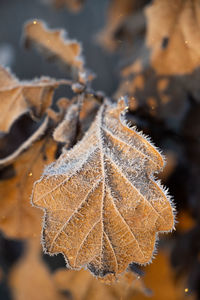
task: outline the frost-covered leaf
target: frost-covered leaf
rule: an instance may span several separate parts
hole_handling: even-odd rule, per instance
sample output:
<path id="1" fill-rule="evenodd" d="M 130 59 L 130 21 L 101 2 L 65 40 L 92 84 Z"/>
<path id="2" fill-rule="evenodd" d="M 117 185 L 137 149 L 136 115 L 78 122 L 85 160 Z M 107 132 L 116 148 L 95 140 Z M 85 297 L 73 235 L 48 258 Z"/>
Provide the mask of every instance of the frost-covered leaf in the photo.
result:
<path id="1" fill-rule="evenodd" d="M 116 105 L 106 102 L 101 107 L 94 122 L 82 140 L 69 151 L 65 151 L 56 162 L 46 168 L 42 177 L 35 185 L 33 193 L 33 205 L 45 209 L 44 240 L 44 247 L 48 253 L 52 254 L 61 252 L 65 257 L 69 267 L 76 269 L 86 267 L 97 276 L 101 277 L 110 273 L 117 277 L 120 273 L 124 272 L 130 262 L 135 262 L 143 264 L 151 260 L 155 246 L 156 236 L 159 231 L 171 231 L 174 225 L 173 209 L 170 204 L 169 198 L 159 183 L 155 181 L 153 174 L 161 170 L 164 163 L 161 155 L 144 136 L 129 127 L 126 123 L 125 113 L 127 106 L 123 98 Z"/>
<path id="2" fill-rule="evenodd" d="M 45 113 L 47 109 L 51 104 L 54 91 L 59 85 L 67 83 L 63 80 L 57 80 L 46 77 L 42 77 L 31 81 L 20 81 L 7 70 L 0 66 L 0 108 L 1 112 L 0 125 L 0 132 L 7 133 L 14 122 L 22 115 L 30 111 L 32 118 L 38 118 L 42 117 Z"/>
<path id="3" fill-rule="evenodd" d="M 89 95 L 85 95 L 79 97 L 75 97 L 71 102 L 71 104 L 68 108 L 62 122 L 57 126 L 53 134 L 54 140 L 61 142 L 65 144 L 65 148 L 68 149 L 72 147 L 76 142 L 82 138 L 84 133 L 87 131 L 93 120 L 99 107 L 99 103 L 95 100 L 94 95 L 90 94 Z"/>
<path id="4" fill-rule="evenodd" d="M 91 93 L 92 94 L 89 94 L 84 97 L 83 104 L 80 111 L 80 122 L 81 138 L 82 138 L 84 133 L 88 130 L 92 122 L 93 121 L 100 106 L 100 103 L 96 101 L 95 95 Z"/>
<path id="5" fill-rule="evenodd" d="M 37 46 L 42 50 L 44 50 L 44 53 L 49 57 L 53 57 L 57 58 L 67 65 L 74 68 L 79 71 L 83 71 L 83 67 L 84 63 L 81 54 L 82 50 L 81 46 L 77 41 L 68 39 L 64 30 L 51 30 L 47 28 L 46 24 L 39 20 L 33 20 L 35 21 L 28 22 L 25 26 L 24 30 L 24 34 L 26 42 L 26 46 L 33 42 Z"/>
<path id="6" fill-rule="evenodd" d="M 147 23 L 147 32 L 146 41 L 147 45 L 151 50 L 150 57 L 153 68 L 160 74 L 171 75 L 177 74 L 181 75 L 192 72 L 196 68 L 200 66 L 200 54 L 199 50 L 200 46 L 200 4 L 199 0 L 187 0 L 189 1 L 179 0 L 175 1 L 171 0 L 154 0 L 150 6 L 146 9 Z"/>
<path id="7" fill-rule="evenodd" d="M 62 121 L 70 104 L 71 103 L 69 99 L 65 98 L 61 98 L 56 102 L 57 107 L 57 111 L 53 110 L 52 108 L 48 108 L 46 112 L 47 112 L 47 116 L 46 117 L 37 129 L 22 143 L 12 152 L 11 152 L 6 156 L 2 158 L 0 158 L 0 166 L 5 166 L 11 164 L 23 151 L 27 149 L 44 134 L 47 128 L 49 128 L 50 124 L 55 127 L 61 122 L 62 124 Z M 7 148 L 9 142 L 12 142 L 12 136 L 7 140 L 0 140 L 1 142 L 1 147 L 3 144 L 3 148 Z"/>
<path id="8" fill-rule="evenodd" d="M 78 103 L 74 103 L 76 104 L 72 104 L 67 111 L 63 121 L 61 122 L 55 130 L 53 134 L 54 140 L 58 141 L 59 142 L 65 143 L 66 148 L 70 148 L 74 143 L 74 139 L 76 138 L 77 132 L 77 128 L 79 120 L 79 118 L 80 108 Z"/>
<path id="9" fill-rule="evenodd" d="M 58 123 L 62 121 L 66 113 L 66 111 L 70 105 L 70 100 L 67 98 L 61 98 L 56 102 L 57 108 L 59 110 L 55 111 L 54 109 L 50 108 L 47 109 L 47 114 L 50 119 L 57 125 Z"/>
<path id="10" fill-rule="evenodd" d="M 30 197 L 34 181 L 40 176 L 45 165 L 51 162 L 55 159 L 55 153 L 57 148 L 57 144 L 52 139 L 48 138 L 37 142 L 17 158 L 13 165 L 14 172 L 13 177 L 2 180 L 0 180 L 0 206 L 1 210 L 0 219 L 0 228 L 6 236 L 14 238 L 23 238 L 32 237 L 36 235 L 39 236 L 41 231 L 41 214 L 39 210 L 31 206 L 30 201 Z M 2 169 L 0 173 L 4 173 Z"/>

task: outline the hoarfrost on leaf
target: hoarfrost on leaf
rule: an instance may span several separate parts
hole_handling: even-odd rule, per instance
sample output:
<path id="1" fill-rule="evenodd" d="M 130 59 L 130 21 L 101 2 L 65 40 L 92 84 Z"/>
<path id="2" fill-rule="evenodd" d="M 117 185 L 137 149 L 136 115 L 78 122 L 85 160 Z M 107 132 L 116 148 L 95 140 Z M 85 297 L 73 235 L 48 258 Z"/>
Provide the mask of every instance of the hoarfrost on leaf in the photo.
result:
<path id="1" fill-rule="evenodd" d="M 83 71 L 83 67 L 84 63 L 83 59 L 81 55 L 82 49 L 80 44 L 76 40 L 72 40 L 68 39 L 65 30 L 51 30 L 47 27 L 45 23 L 39 20 L 34 20 L 36 21 L 31 21 L 26 24 L 24 30 L 25 41 L 27 46 L 31 43 L 35 44 L 39 49 L 44 50 L 44 54 L 50 57 L 58 58 L 60 60 L 65 64 L 79 71 Z"/>
<path id="2" fill-rule="evenodd" d="M 173 229 L 174 223 L 173 208 L 170 203 L 170 199 L 160 184 L 154 180 L 153 174 L 161 170 L 164 164 L 163 157 L 151 143 L 141 134 L 132 129 L 126 122 L 125 113 L 128 107 L 122 97 L 116 105 L 106 101 L 100 108 L 94 121 L 82 140 L 69 151 L 65 151 L 56 162 L 46 168 L 41 179 L 35 183 L 32 200 L 33 204 L 37 207 L 44 209 L 45 213 L 43 233 L 43 243 L 47 253 L 53 254 L 62 252 L 65 257 L 69 267 L 76 269 L 86 267 L 96 276 L 102 277 L 108 274 L 112 274 L 116 277 L 125 271 L 129 263 L 133 262 L 144 264 L 150 261 L 154 251 L 157 233 L 161 231 L 169 231 Z"/>
<path id="3" fill-rule="evenodd" d="M 46 112 L 48 108 L 52 103 L 53 94 L 55 89 L 60 85 L 69 83 L 65 80 L 57 80 L 47 77 L 42 77 L 39 79 L 35 79 L 31 81 L 19 81 L 9 70 L 4 68 L 0 65 L 0 106 L 1 110 L 0 131 L 2 134 L 8 133 L 13 123 L 22 115 L 29 111 L 33 119 L 38 119 L 42 117 Z"/>

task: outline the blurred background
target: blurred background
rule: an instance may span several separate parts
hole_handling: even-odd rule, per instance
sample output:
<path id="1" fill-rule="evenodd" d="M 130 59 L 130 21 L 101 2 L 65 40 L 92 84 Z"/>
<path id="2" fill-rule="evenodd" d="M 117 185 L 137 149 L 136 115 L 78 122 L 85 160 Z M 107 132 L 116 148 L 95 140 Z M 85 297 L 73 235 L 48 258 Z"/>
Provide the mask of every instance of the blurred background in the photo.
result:
<path id="1" fill-rule="evenodd" d="M 36 265 L 30 254 L 30 267 L 34 270 L 29 277 L 29 266 L 16 274 L 30 279 L 30 284 L 23 287 L 16 280 L 12 280 L 13 268 L 17 268 L 17 264 L 27 258 L 27 245 L 25 240 L 11 238 L 2 230 L 0 236 L 0 299 L 5 300 L 15 299 L 19 300 L 28 299 L 36 300 L 79 299 L 132 299 L 141 300 L 146 299 L 163 300 L 200 299 L 200 101 L 200 47 L 200 35 L 194 33 L 200 30 L 200 1 L 188 0 L 187 4 L 182 0 L 176 2 L 165 0 L 160 1 L 108 0 L 65 1 L 31 0 L 0 0 L 0 64 L 11 69 L 20 80 L 29 80 L 45 75 L 58 79 L 63 78 L 70 78 L 64 68 L 60 68 L 53 62 L 47 60 L 33 48 L 25 50 L 23 36 L 23 26 L 30 19 L 40 19 L 46 22 L 50 28 L 61 28 L 66 30 L 70 39 L 75 39 L 81 43 L 87 67 L 97 75 L 91 86 L 97 91 L 102 91 L 114 101 L 123 94 L 135 98 L 135 106 L 128 116 L 130 121 L 152 138 L 153 142 L 162 150 L 166 157 L 166 167 L 159 177 L 169 190 L 177 210 L 177 221 L 176 230 L 169 234 L 161 236 L 158 246 L 158 252 L 152 264 L 142 267 L 132 264 L 131 268 L 135 277 L 118 288 L 103 287 L 98 285 L 83 272 L 77 277 L 68 271 L 67 275 L 62 272 L 65 262 L 61 254 L 51 257 L 41 253 L 40 258 L 44 265 L 43 269 L 32 267 Z M 26 115 L 16 124 L 18 136 L 14 130 L 0 138 L 0 154 L 2 158 L 9 154 L 31 134 L 23 125 L 30 121 Z M 70 97 L 73 93 L 67 88 L 59 88 L 55 95 L 55 100 L 62 96 Z M 9 177 L 9 167 L 0 169 L 0 179 L 3 184 Z M 49 295 L 43 291 L 49 289 L 53 285 L 56 289 Z M 34 285 L 39 271 L 42 275 L 41 281 Z M 124 288 L 128 293 L 120 294 Z"/>

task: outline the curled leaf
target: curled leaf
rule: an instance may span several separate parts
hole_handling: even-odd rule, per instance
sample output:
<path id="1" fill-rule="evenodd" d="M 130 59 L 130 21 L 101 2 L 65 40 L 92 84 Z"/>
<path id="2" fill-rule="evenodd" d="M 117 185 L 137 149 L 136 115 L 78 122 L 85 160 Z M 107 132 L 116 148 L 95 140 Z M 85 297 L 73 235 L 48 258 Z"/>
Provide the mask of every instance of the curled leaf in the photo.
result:
<path id="1" fill-rule="evenodd" d="M 79 106 L 77 102 L 76 104 L 72 104 L 67 111 L 67 112 L 64 119 L 58 126 L 55 130 L 53 134 L 54 140 L 64 143 L 66 148 L 70 148 L 74 143 L 74 141 L 76 137 L 79 118 L 80 107 Z"/>
<path id="2" fill-rule="evenodd" d="M 59 85 L 68 83 L 64 80 L 57 80 L 46 77 L 41 77 L 40 79 L 36 79 L 29 82 L 27 81 L 20 81 L 15 77 L 6 69 L 0 66 L 0 107 L 1 111 L 0 128 L 0 132 L 5 133 L 9 132 L 11 126 L 19 117 L 27 112 L 30 112 L 32 117 L 37 119 L 42 117 L 45 113 L 47 109 L 51 104 L 54 91 Z"/>
<path id="3" fill-rule="evenodd" d="M 74 68 L 79 71 L 83 71 L 83 67 L 84 63 L 81 54 L 82 50 L 81 46 L 77 41 L 68 39 L 64 30 L 50 30 L 45 24 L 45 23 L 39 20 L 36 20 L 29 22 L 25 25 L 24 32 L 25 41 L 27 46 L 31 43 L 33 43 L 41 49 L 45 51 L 45 54 L 48 54 L 49 57 L 53 57 L 57 58 L 67 65 Z"/>
<path id="4" fill-rule="evenodd" d="M 76 142 L 82 138 L 84 134 L 88 129 L 92 122 L 96 114 L 99 107 L 99 103 L 95 99 L 94 94 L 89 94 L 87 95 L 79 96 L 78 98 L 76 97 L 73 99 L 71 104 L 68 108 L 62 122 L 57 126 L 53 134 L 54 140 L 65 144 L 65 148 L 68 149 L 72 147 Z"/>
<path id="5" fill-rule="evenodd" d="M 66 152 L 54 163 L 45 169 L 43 176 L 35 185 L 32 200 L 34 205 L 45 210 L 45 222 L 43 231 L 44 241 L 44 247 L 48 253 L 52 254 L 60 252 L 64 254 L 69 267 L 76 269 L 86 267 L 97 276 L 102 277 L 110 273 L 117 277 L 121 273 L 125 271 L 129 263 L 134 262 L 142 264 L 149 262 L 153 255 L 157 233 L 161 231 L 169 231 L 173 229 L 174 224 L 173 209 L 170 204 L 169 198 L 159 183 L 154 181 L 153 174 L 163 168 L 163 158 L 145 137 L 129 127 L 124 116 L 127 106 L 122 97 L 117 106 L 106 103 L 101 107 L 94 122 L 82 140 L 71 150 Z"/>
<path id="6" fill-rule="evenodd" d="M 68 108 L 70 105 L 70 100 L 67 98 L 61 98 L 57 101 L 56 105 L 58 109 L 58 111 L 53 110 L 55 109 L 49 108 L 47 110 L 47 114 L 48 116 L 54 123 L 56 125 L 63 120 L 64 117 Z"/>

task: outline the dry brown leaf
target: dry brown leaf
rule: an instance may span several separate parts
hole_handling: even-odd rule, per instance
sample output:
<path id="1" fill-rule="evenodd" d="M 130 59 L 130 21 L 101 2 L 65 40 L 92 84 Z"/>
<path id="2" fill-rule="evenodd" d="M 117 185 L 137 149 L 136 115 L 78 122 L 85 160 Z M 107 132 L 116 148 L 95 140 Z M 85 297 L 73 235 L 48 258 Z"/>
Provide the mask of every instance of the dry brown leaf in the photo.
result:
<path id="1" fill-rule="evenodd" d="M 100 42 L 102 46 L 111 51 L 115 50 L 117 43 L 115 38 L 115 34 L 117 30 L 126 17 L 132 13 L 132 10 L 134 6 L 135 1 L 131 0 L 127 0 L 123 1 L 119 0 L 112 0 L 110 3 L 108 10 L 107 23 L 104 29 L 99 33 L 97 38 L 99 42 Z"/>
<path id="2" fill-rule="evenodd" d="M 111 0 L 109 4 L 107 18 L 106 24 L 102 31 L 98 34 L 97 39 L 100 44 L 108 50 L 111 51 L 115 50 L 117 47 L 121 42 L 120 40 L 116 38 L 116 34 L 120 27 L 127 18 L 127 17 L 131 15 L 144 5 L 148 1 L 144 0 L 137 1 L 133 0 Z"/>
<path id="3" fill-rule="evenodd" d="M 80 117 L 79 115 L 80 120 L 81 138 L 82 138 L 84 134 L 89 128 L 96 115 L 99 108 L 100 108 L 100 104 L 95 97 L 93 93 L 86 95 L 84 98 L 82 108 L 81 106 Z"/>
<path id="4" fill-rule="evenodd" d="M 124 271 L 132 261 L 143 264 L 150 261 L 155 247 L 156 234 L 160 231 L 171 231 L 174 225 L 173 210 L 170 204 L 169 198 L 159 183 L 154 181 L 153 174 L 162 169 L 164 163 L 162 157 L 146 138 L 132 129 L 126 124 L 125 112 L 128 107 L 123 98 L 116 105 L 106 102 L 99 111 L 95 120 L 81 142 L 69 151 L 64 152 L 58 160 L 46 169 L 42 178 L 36 182 L 33 194 L 33 205 L 45 209 L 44 247 L 48 253 L 52 254 L 62 252 L 70 268 L 78 269 L 84 266 L 97 276 L 101 277 L 111 273 L 117 276 Z"/>
<path id="5" fill-rule="evenodd" d="M 61 269 L 56 271 L 54 275 L 54 280 L 57 287 L 60 291 L 68 290 L 72 296 L 74 300 L 100 300 L 104 299 L 109 300 L 115 300 L 119 299 L 130 300 L 134 296 L 140 293 L 146 293 L 147 289 L 145 288 L 143 283 L 141 279 L 136 276 L 133 272 L 125 272 L 125 274 L 121 276 L 120 280 L 116 283 L 111 285 L 107 285 L 97 280 L 88 272 L 84 270 L 78 271 L 69 270 Z"/>
<path id="6" fill-rule="evenodd" d="M 40 176 L 45 165 L 51 162 L 55 159 L 55 154 L 57 147 L 55 142 L 52 139 L 48 138 L 39 141 L 34 144 L 27 150 L 14 162 L 13 167 L 16 174 L 14 177 L 0 181 L 0 199 L 1 205 L 0 228 L 6 236 L 13 238 L 23 238 L 32 237 L 36 235 L 39 236 L 41 231 L 41 220 L 42 216 L 39 210 L 31 206 L 30 202 L 30 198 L 34 181 Z"/>
<path id="7" fill-rule="evenodd" d="M 181 75 L 192 72 L 196 68 L 200 66 L 200 54 L 199 50 L 200 46 L 200 4 L 199 0 L 179 0 L 175 1 L 171 0 L 154 0 L 152 4 L 146 9 L 147 23 L 147 32 L 146 41 L 147 45 L 151 50 L 150 58 L 152 66 L 159 74 L 168 75 L 173 75 L 177 74 Z"/>
<path id="8" fill-rule="evenodd" d="M 63 120 L 64 117 L 68 108 L 70 105 L 70 100 L 67 98 L 60 98 L 57 102 L 56 104 L 58 109 L 58 111 L 53 110 L 55 109 L 49 108 L 47 110 L 47 114 L 48 116 L 54 123 L 56 125 Z"/>
<path id="9" fill-rule="evenodd" d="M 50 124 L 50 118 L 53 123 L 54 127 L 60 122 L 62 122 L 63 119 L 70 104 L 70 100 L 66 98 L 60 98 L 57 102 L 56 104 L 58 109 L 58 111 L 53 110 L 52 108 L 48 108 L 46 112 L 47 112 L 47 116 L 42 123 L 34 133 L 27 138 L 16 150 L 7 156 L 3 158 L 0 159 L 0 166 L 5 166 L 11 164 L 23 151 L 27 149 L 37 140 L 44 134 L 47 128 Z"/>
<path id="10" fill-rule="evenodd" d="M 57 126 L 53 134 L 54 140 L 60 142 L 65 143 L 65 148 L 68 149 L 72 147 L 76 142 L 82 138 L 84 134 L 88 129 L 92 122 L 95 116 L 100 105 L 95 99 L 94 94 L 90 94 L 84 95 L 75 98 L 71 101 L 71 105 L 68 108 L 62 122 Z"/>
<path id="11" fill-rule="evenodd" d="M 67 83 L 63 80 L 57 80 L 45 77 L 41 77 L 40 79 L 36 79 L 29 82 L 22 81 L 18 81 L 6 68 L 0 67 L 0 108 L 1 112 L 0 127 L 0 132 L 7 133 L 12 125 L 19 117 L 27 112 L 30 112 L 33 118 L 39 118 L 45 113 L 47 109 L 51 104 L 54 91 L 59 85 Z"/>
<path id="12" fill-rule="evenodd" d="M 54 275 L 54 281 L 57 287 L 60 291 L 69 290 L 74 300 L 100 300 L 104 299 L 113 300 L 116 298 L 114 297 L 109 297 L 108 293 L 107 292 L 107 288 L 104 284 L 99 282 L 88 272 L 84 270 L 78 271 L 69 270 L 63 269 L 59 269 L 61 270 L 56 271 Z"/>
<path id="13" fill-rule="evenodd" d="M 53 278 L 49 271 L 40 257 L 40 244 L 38 240 L 30 240 L 28 243 L 27 248 L 25 253 L 12 269 L 10 275 L 9 282 L 14 300 L 62 300 L 66 299 L 57 289 L 54 283 Z"/>
<path id="14" fill-rule="evenodd" d="M 29 22 L 25 25 L 24 32 L 26 44 L 33 43 L 37 46 L 42 50 L 45 50 L 45 54 L 49 53 L 49 57 L 55 57 L 62 61 L 63 63 L 80 71 L 83 71 L 83 67 L 84 63 L 81 55 L 82 49 L 80 45 L 77 41 L 68 39 L 64 30 L 52 30 L 48 29 L 46 25 L 42 21 L 38 20 L 33 21 Z"/>
<path id="15" fill-rule="evenodd" d="M 54 140 L 58 141 L 59 142 L 65 143 L 65 147 L 68 149 L 69 148 L 73 145 L 76 138 L 77 132 L 77 128 L 79 120 L 80 106 L 78 103 L 71 104 L 67 111 L 63 121 L 58 125 L 53 134 Z"/>

